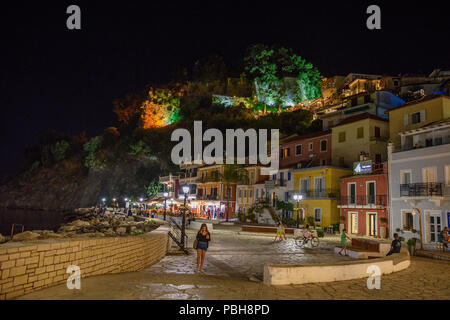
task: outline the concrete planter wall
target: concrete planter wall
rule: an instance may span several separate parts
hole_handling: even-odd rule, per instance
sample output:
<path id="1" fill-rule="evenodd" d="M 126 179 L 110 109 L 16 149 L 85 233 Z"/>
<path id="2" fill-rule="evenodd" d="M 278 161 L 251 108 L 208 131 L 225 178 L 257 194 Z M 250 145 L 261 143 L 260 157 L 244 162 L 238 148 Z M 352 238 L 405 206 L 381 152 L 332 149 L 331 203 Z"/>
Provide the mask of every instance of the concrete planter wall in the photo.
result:
<path id="1" fill-rule="evenodd" d="M 312 265 L 276 265 L 266 264 L 264 267 L 264 284 L 269 285 L 284 285 L 329 282 L 357 279 L 369 277 L 372 274 L 367 272 L 369 266 L 375 265 L 379 267 L 382 274 L 388 274 L 406 269 L 410 266 L 410 257 L 408 251 L 402 248 L 401 253 L 386 257 L 368 260 L 350 261 L 329 265 L 320 264 Z"/>

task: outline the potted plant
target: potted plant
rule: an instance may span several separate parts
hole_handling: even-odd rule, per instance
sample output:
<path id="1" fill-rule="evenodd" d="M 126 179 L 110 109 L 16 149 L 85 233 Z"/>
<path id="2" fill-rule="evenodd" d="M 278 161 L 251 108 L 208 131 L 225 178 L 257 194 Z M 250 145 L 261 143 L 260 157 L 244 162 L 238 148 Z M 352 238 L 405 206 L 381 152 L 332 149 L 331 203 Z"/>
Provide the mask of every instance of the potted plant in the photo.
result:
<path id="1" fill-rule="evenodd" d="M 380 227 L 380 237 L 384 239 L 385 237 L 386 239 L 386 227 L 388 220 L 387 218 L 383 217 L 382 218 L 381 216 L 380 221 L 382 225 Z"/>
<path id="2" fill-rule="evenodd" d="M 342 233 L 342 232 L 345 227 L 345 220 L 346 220 L 345 216 L 340 216 L 340 220 L 341 222 L 339 226 L 339 232 Z"/>
<path id="3" fill-rule="evenodd" d="M 410 238 L 410 240 L 409 238 L 407 242 L 408 248 L 408 250 L 410 254 L 410 256 L 414 256 L 415 255 L 416 245 L 416 240 L 418 239 L 414 238 Z"/>

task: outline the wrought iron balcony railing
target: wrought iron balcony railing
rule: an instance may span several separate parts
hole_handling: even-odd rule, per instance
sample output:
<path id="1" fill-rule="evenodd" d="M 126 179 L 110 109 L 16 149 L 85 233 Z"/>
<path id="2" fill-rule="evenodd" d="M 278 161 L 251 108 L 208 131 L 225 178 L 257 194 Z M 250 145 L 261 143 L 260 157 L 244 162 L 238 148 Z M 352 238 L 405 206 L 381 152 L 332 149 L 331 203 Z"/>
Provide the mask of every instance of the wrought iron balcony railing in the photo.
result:
<path id="1" fill-rule="evenodd" d="M 443 196 L 444 192 L 443 183 L 412 183 L 408 184 L 400 184 L 400 197 L 415 197 L 438 196 Z"/>
<path id="2" fill-rule="evenodd" d="M 352 196 L 341 196 L 339 199 L 339 205 L 344 206 L 365 206 L 369 205 L 378 206 L 387 206 L 387 195 L 356 195 Z"/>
<path id="3" fill-rule="evenodd" d="M 311 189 L 307 190 L 303 190 L 298 193 L 302 196 L 302 200 L 306 199 L 323 198 L 338 198 L 340 194 L 339 190 L 335 189 Z"/>

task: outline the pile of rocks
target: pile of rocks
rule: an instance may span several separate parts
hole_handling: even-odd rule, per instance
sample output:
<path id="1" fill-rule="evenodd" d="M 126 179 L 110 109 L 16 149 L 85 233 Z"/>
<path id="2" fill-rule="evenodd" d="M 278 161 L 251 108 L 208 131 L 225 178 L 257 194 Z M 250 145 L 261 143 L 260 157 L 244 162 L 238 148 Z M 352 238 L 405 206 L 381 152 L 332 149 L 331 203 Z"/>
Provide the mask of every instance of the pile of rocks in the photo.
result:
<path id="1" fill-rule="evenodd" d="M 160 225 L 153 221 L 147 221 L 139 217 L 123 217 L 111 215 L 102 217 L 89 213 L 80 219 L 67 223 L 61 225 L 57 232 L 49 230 L 40 230 L 26 231 L 13 236 L 12 241 L 25 241 L 46 239 L 59 238 L 95 237 L 103 237 L 108 236 L 112 237 L 143 234 L 151 231 L 155 229 Z"/>

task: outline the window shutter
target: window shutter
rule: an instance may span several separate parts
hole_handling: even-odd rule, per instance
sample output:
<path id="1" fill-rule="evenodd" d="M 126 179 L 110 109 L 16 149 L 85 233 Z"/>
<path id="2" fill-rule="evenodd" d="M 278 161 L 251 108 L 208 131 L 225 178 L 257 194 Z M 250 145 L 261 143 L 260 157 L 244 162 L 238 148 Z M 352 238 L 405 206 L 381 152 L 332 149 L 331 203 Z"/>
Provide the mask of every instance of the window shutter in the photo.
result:
<path id="1" fill-rule="evenodd" d="M 420 113 L 420 122 L 422 122 L 426 121 L 426 119 L 425 110 L 421 110 Z"/>
<path id="2" fill-rule="evenodd" d="M 408 124 L 408 114 L 405 114 L 404 116 L 404 120 L 403 123 L 404 121 L 404 126 L 407 126 Z"/>

